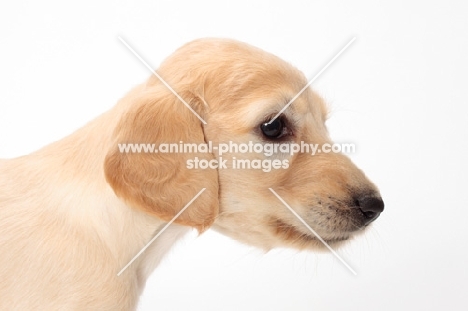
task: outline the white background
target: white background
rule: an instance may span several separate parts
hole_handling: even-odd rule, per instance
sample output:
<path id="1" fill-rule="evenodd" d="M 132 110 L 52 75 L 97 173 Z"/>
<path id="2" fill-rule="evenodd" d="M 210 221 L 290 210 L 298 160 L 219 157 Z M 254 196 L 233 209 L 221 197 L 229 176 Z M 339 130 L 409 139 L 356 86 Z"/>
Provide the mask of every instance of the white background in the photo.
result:
<path id="1" fill-rule="evenodd" d="M 352 158 L 380 188 L 386 205 L 384 212 L 368 233 L 337 251 L 359 272 L 355 277 L 330 254 L 276 250 L 266 254 L 209 231 L 200 237 L 190 236 L 176 247 L 152 276 L 142 297 L 139 310 L 458 310 L 468 310 L 467 238 L 468 234 L 467 174 L 468 38 L 467 4 L 462 1 L 389 1 L 385 3 L 374 1 L 328 1 L 324 4 L 314 4 L 310 1 L 238 1 L 234 2 L 196 1 L 177 2 L 161 1 L 87 1 L 72 4 L 56 1 L 11 1 L 0 8 L 0 157 L 6 158 L 28 153 L 68 134 L 111 107 L 129 90 L 149 77 L 149 71 L 116 39 L 121 34 L 154 68 L 179 45 L 200 37 L 225 37 L 238 39 L 260 47 L 283 58 L 302 70 L 310 79 L 353 35 L 358 39 L 312 86 L 329 101 L 333 112 L 328 124 L 334 140 L 357 143 L 358 149 Z"/>

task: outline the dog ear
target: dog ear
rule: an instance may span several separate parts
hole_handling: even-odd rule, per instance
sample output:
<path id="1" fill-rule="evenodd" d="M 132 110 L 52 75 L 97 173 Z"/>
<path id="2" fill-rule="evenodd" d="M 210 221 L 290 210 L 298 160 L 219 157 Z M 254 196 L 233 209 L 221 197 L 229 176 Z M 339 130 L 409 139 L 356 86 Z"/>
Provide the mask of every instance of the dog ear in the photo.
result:
<path id="1" fill-rule="evenodd" d="M 105 158 L 104 168 L 107 181 L 111 186 L 116 194 L 131 206 L 140 209 L 165 221 L 169 221 L 204 188 L 206 189 L 174 222 L 183 225 L 195 227 L 201 232 L 207 229 L 214 221 L 218 213 L 218 175 L 216 169 L 187 168 L 187 161 L 197 158 L 201 160 L 214 160 L 214 155 L 210 153 L 181 153 L 141 152 L 120 152 L 118 144 L 150 145 L 154 144 L 156 150 L 163 144 L 175 144 L 180 146 L 180 142 L 200 145 L 205 143 L 202 122 L 178 99 L 166 87 L 153 85 L 149 88 L 130 98 L 129 110 L 125 112 L 115 131 L 115 144 Z M 204 109 L 199 99 L 189 94 L 184 94 L 185 100 L 199 112 Z"/>

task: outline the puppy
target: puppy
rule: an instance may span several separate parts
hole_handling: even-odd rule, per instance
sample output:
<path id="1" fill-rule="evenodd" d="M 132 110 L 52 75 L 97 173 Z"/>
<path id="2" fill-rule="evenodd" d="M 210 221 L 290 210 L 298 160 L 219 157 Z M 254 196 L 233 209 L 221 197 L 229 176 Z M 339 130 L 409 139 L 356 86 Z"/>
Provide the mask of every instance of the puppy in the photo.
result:
<path id="1" fill-rule="evenodd" d="M 147 278 L 173 243 L 193 227 L 202 232 L 211 227 L 237 240 L 266 249 L 275 247 L 316 248 L 323 244 L 318 237 L 332 246 L 362 231 L 384 210 L 377 187 L 343 154 L 277 151 L 270 154 L 238 150 L 195 149 L 190 152 L 127 152 L 121 148 L 125 144 L 190 144 L 198 146 L 245 145 L 288 147 L 303 142 L 324 146 L 331 143 L 325 124 L 327 110 L 323 100 L 308 87 L 285 111 L 275 117 L 307 82 L 303 74 L 284 61 L 257 48 L 233 40 L 203 39 L 186 44 L 164 61 L 157 72 L 167 85 L 154 75 L 118 102 L 116 106 L 67 137 L 28 155 L 0 162 L 0 310 L 134 310 Z M 156 234 L 161 234 L 130 265 L 126 266 Z M 287 203 L 299 216 L 294 215 L 275 194 Z M 168 85 L 184 100 L 188 107 L 169 89 Z M 301 219 L 314 229 L 315 235 L 302 223 Z M 201 167 L 202 163 L 212 163 L 211 167 Z M 243 167 L 234 166 L 243 160 Z"/>

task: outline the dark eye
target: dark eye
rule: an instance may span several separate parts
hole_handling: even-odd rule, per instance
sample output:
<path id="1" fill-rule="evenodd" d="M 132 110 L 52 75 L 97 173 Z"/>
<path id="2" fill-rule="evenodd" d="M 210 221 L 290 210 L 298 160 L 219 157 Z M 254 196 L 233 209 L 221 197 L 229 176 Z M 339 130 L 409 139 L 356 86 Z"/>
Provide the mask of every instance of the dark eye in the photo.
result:
<path id="1" fill-rule="evenodd" d="M 261 129 L 264 135 L 269 138 L 278 138 L 282 136 L 283 136 L 284 131 L 285 127 L 284 122 L 280 117 L 273 120 L 270 124 L 269 122 L 263 123 L 261 125 Z"/>

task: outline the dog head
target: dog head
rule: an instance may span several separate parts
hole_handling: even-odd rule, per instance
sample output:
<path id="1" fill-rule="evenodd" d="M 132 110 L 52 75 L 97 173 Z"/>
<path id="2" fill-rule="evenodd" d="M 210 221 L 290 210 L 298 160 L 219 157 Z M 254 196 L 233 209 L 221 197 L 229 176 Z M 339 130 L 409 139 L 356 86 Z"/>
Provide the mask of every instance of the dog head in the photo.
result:
<path id="1" fill-rule="evenodd" d="M 106 178 L 116 193 L 131 205 L 168 221 L 203 188 L 207 189 L 174 222 L 195 227 L 201 231 L 211 226 L 235 239 L 267 249 L 277 246 L 304 248 L 320 245 L 317 235 L 329 243 L 342 241 L 361 231 L 383 211 L 383 202 L 375 185 L 343 154 L 331 152 L 321 152 L 323 147 L 333 145 L 325 125 L 327 110 L 323 100 L 309 88 L 302 92 L 286 110 L 281 110 L 308 83 L 303 74 L 279 58 L 254 47 L 232 40 L 206 39 L 192 42 L 179 49 L 162 64 L 157 72 L 187 104 L 188 108 L 156 77 L 151 77 L 138 92 L 125 100 L 128 110 L 124 114 L 115 132 L 115 143 L 174 144 L 180 147 L 184 144 L 211 144 L 212 149 L 193 152 L 124 154 L 115 148 L 109 151 L 105 163 Z M 290 152 L 293 146 L 310 146 L 307 152 Z M 311 144 L 317 148 L 312 156 Z"/>

